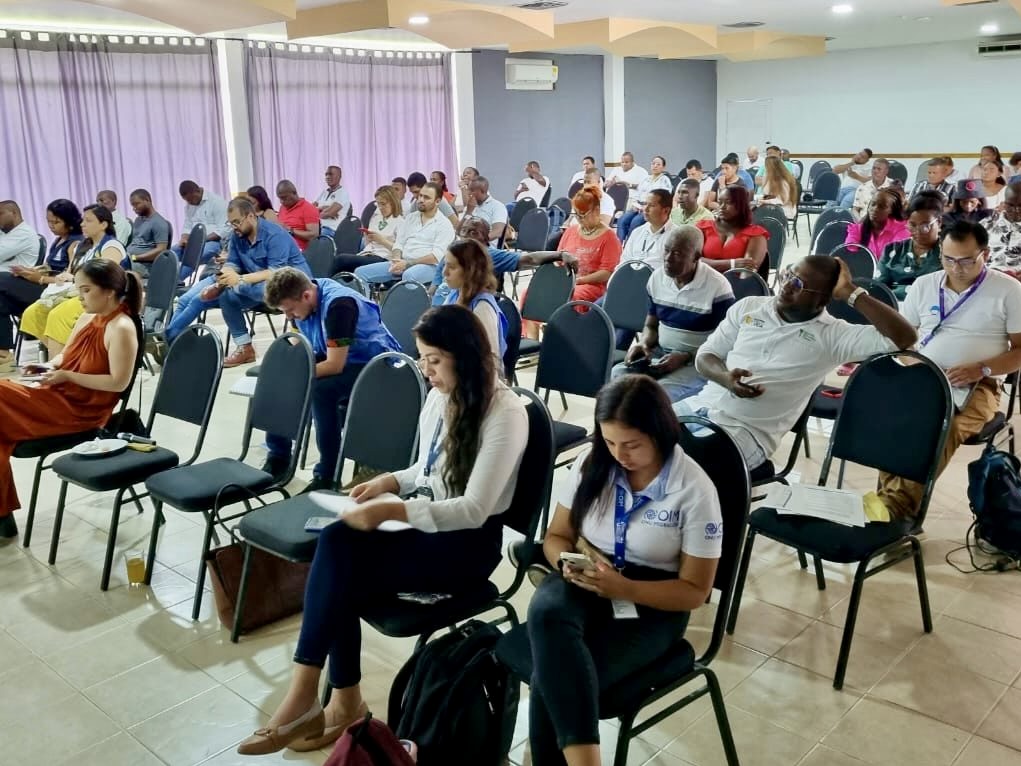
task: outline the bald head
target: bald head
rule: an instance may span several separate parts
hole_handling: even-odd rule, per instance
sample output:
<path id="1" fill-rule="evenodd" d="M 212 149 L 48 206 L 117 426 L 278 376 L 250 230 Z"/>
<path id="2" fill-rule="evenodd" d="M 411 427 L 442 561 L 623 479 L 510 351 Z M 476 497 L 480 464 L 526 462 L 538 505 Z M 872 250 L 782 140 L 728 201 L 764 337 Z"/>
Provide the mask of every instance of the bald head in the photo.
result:
<path id="1" fill-rule="evenodd" d="M 490 226 L 488 222 L 481 218 L 475 217 L 468 217 L 461 221 L 457 234 L 462 239 L 474 240 L 484 247 L 488 248 L 490 240 Z"/>
<path id="2" fill-rule="evenodd" d="M 290 180 L 284 179 L 279 182 L 276 187 L 276 194 L 282 205 L 288 208 L 292 207 L 297 203 L 299 199 L 295 185 Z"/>
<path id="3" fill-rule="evenodd" d="M 489 182 L 487 178 L 480 176 L 470 182 L 469 187 L 469 191 L 477 204 L 481 204 L 486 200 L 489 195 Z"/>
<path id="4" fill-rule="evenodd" d="M 23 221 L 21 210 L 17 203 L 11 200 L 4 200 L 0 202 L 0 231 L 7 233 Z"/>

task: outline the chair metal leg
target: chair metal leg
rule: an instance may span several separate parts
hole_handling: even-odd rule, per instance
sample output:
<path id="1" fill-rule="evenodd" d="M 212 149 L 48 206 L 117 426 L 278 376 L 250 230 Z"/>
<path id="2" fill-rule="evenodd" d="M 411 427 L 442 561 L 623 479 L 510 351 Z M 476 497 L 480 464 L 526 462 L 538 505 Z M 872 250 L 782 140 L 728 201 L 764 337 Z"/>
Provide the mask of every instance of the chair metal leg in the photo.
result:
<path id="1" fill-rule="evenodd" d="M 727 633 L 733 635 L 738 615 L 741 599 L 750 562 L 751 553 L 756 535 L 754 530 L 749 529 L 747 535 L 732 599 L 726 627 Z"/>
<path id="2" fill-rule="evenodd" d="M 241 543 L 244 550 L 243 564 L 237 599 L 235 606 L 235 612 L 231 635 L 231 643 L 238 643 L 239 638 L 241 631 L 241 621 L 247 593 L 247 583 L 253 547 L 245 543 Z"/>
<path id="3" fill-rule="evenodd" d="M 198 571 L 196 579 L 196 587 L 193 603 L 192 618 L 194 622 L 198 620 L 202 601 L 207 557 L 213 532 L 213 519 L 207 512 L 205 515 L 206 523 Z"/>
<path id="4" fill-rule="evenodd" d="M 272 336 L 273 334 L 274 339 L 278 337 L 278 334 L 274 323 L 270 314 L 264 314 L 271 330 Z"/>
<path id="5" fill-rule="evenodd" d="M 798 549 L 797 552 L 800 568 L 804 570 L 807 569 L 807 559 L 805 553 L 800 549 Z"/>
<path id="6" fill-rule="evenodd" d="M 125 488 L 117 492 L 114 503 L 111 518 L 103 569 L 100 586 L 102 591 L 108 590 L 109 583 L 117 536 L 120 515 Z"/>
<path id="7" fill-rule="evenodd" d="M 933 628 L 926 578 L 924 568 L 923 556 L 920 542 L 915 538 L 911 537 L 910 542 L 912 549 L 919 596 L 922 618 L 924 632 L 931 633 Z"/>
<path id="8" fill-rule="evenodd" d="M 59 538 L 65 506 L 68 483 L 62 480 L 58 500 L 48 559 L 48 564 L 51 566 L 55 565 L 57 549 L 59 544 Z"/>
<path id="9" fill-rule="evenodd" d="M 728 766 L 739 766 L 739 761 L 728 716 L 726 710 L 721 687 L 715 674 L 710 668 L 705 668 L 704 673 Z"/>
<path id="10" fill-rule="evenodd" d="M 867 559 L 860 562 L 856 570 L 851 594 L 849 600 L 847 613 L 834 678 L 833 687 L 838 690 L 842 689 L 848 661 L 859 606 L 868 565 Z"/>
<path id="11" fill-rule="evenodd" d="M 846 462 L 847 461 L 841 460 L 839 465 L 838 472 L 838 482 L 837 487 L 842 488 L 844 477 Z"/>
<path id="12" fill-rule="evenodd" d="M 821 559 L 817 556 L 813 556 L 814 566 L 818 590 L 822 591 L 826 589 L 826 584 Z"/>
<path id="13" fill-rule="evenodd" d="M 613 766 L 626 766 L 633 725 L 637 712 L 619 718 L 620 724 L 613 763 Z"/>
<path id="14" fill-rule="evenodd" d="M 164 516 L 162 510 L 163 502 L 153 499 L 154 506 L 153 523 L 151 531 L 146 566 L 144 584 L 148 586 L 151 582 L 155 560 L 158 537 L 160 527 L 164 521 Z"/>
<path id="15" fill-rule="evenodd" d="M 568 406 L 565 394 L 561 391 L 562 392 L 559 392 L 562 403 L 563 409 L 566 410 L 568 409 Z"/>
<path id="16" fill-rule="evenodd" d="M 29 547 L 33 528 L 41 475 L 43 468 L 44 457 L 40 457 L 36 465 L 30 498 L 28 514 L 22 541 L 25 548 Z"/>
<path id="17" fill-rule="evenodd" d="M 810 443 L 808 438 L 807 429 L 803 436 L 803 445 L 806 459 L 811 459 Z"/>

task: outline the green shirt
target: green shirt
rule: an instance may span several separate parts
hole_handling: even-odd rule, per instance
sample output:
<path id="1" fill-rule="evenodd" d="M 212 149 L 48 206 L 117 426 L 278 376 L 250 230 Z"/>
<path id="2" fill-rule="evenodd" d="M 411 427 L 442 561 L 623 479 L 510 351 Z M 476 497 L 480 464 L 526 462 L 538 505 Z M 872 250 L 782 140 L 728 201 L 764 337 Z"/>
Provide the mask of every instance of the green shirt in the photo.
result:
<path id="1" fill-rule="evenodd" d="M 714 214 L 703 206 L 698 206 L 690 216 L 686 216 L 683 209 L 679 206 L 675 206 L 672 211 L 669 219 L 675 226 L 684 225 L 693 225 L 698 221 L 712 219 Z"/>
<path id="2" fill-rule="evenodd" d="M 942 270 L 940 244 L 936 244 L 922 257 L 920 263 L 916 258 L 912 248 L 913 243 L 911 238 L 893 243 L 887 247 L 879 263 L 879 280 L 891 288 L 898 300 L 904 301 L 907 289 L 918 277 Z"/>

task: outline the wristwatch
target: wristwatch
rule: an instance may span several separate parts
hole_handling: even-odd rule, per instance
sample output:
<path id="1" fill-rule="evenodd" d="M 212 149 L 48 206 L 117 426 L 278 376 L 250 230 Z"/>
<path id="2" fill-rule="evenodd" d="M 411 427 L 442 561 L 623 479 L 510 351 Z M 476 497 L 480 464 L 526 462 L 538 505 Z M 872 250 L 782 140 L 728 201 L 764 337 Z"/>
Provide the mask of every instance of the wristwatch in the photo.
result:
<path id="1" fill-rule="evenodd" d="M 862 295 L 867 294 L 868 291 L 864 288 L 859 286 L 850 294 L 846 300 L 847 305 L 853 308 L 858 298 Z"/>
<path id="2" fill-rule="evenodd" d="M 981 368 L 981 373 L 984 379 L 992 376 L 992 371 L 989 366 L 983 365 Z"/>

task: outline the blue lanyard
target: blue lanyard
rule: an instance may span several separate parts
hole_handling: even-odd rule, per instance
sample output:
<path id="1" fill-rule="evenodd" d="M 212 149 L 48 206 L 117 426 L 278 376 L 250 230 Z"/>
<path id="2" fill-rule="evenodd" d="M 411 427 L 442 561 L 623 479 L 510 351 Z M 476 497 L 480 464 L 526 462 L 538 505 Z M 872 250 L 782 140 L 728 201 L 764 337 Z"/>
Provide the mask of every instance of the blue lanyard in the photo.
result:
<path id="1" fill-rule="evenodd" d="M 987 275 L 987 269 L 983 269 L 976 281 L 964 292 L 956 303 L 947 311 L 945 305 L 945 289 L 946 277 L 944 276 L 939 289 L 939 310 L 940 318 L 938 322 L 928 334 L 921 342 L 919 347 L 923 348 L 932 341 L 936 333 L 949 318 L 962 306 L 971 298 L 984 281 Z"/>
<path id="2" fill-rule="evenodd" d="M 427 455 L 426 465 L 424 471 L 424 476 L 428 479 L 437 460 L 442 447 L 439 441 L 440 434 L 442 429 L 443 421 L 441 416 L 437 423 L 431 442 Z"/>
<path id="3" fill-rule="evenodd" d="M 614 564 L 617 569 L 622 569 L 626 563 L 626 538 L 629 521 L 632 514 L 652 501 L 650 497 L 640 495 L 636 497 L 630 510 L 625 510 L 625 490 L 618 486 L 616 490 L 616 497 L 614 521 Z"/>

